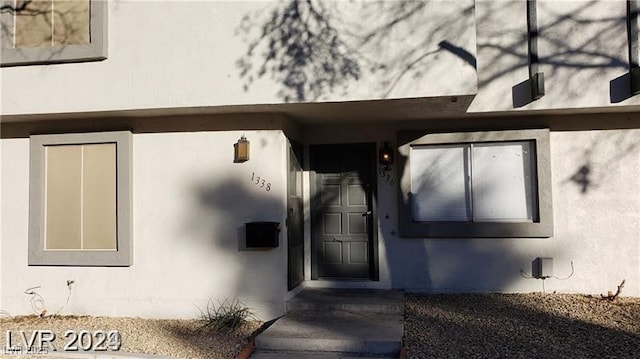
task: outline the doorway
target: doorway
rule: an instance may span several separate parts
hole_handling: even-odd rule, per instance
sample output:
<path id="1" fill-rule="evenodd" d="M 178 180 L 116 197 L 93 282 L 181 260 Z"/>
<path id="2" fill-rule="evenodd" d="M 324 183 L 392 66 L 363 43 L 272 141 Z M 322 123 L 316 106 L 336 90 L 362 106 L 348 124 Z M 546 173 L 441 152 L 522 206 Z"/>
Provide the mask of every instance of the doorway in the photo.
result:
<path id="1" fill-rule="evenodd" d="M 320 145 L 310 146 L 311 194 L 311 229 L 312 279 L 324 278 L 345 279 L 378 279 L 377 260 L 377 237 L 374 232 L 376 215 L 375 211 L 376 165 L 376 144 L 346 144 L 342 145 Z"/>

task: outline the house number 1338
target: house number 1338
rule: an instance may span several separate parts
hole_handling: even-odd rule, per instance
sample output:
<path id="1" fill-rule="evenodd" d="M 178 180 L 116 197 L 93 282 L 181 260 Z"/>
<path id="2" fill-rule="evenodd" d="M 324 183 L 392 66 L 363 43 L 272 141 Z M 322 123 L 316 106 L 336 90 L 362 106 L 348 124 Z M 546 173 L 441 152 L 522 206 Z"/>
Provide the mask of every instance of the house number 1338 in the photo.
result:
<path id="1" fill-rule="evenodd" d="M 266 182 L 266 180 L 261 178 L 260 176 L 256 176 L 255 172 L 254 172 L 251 179 L 252 183 L 262 189 L 269 191 L 271 190 L 271 183 Z"/>

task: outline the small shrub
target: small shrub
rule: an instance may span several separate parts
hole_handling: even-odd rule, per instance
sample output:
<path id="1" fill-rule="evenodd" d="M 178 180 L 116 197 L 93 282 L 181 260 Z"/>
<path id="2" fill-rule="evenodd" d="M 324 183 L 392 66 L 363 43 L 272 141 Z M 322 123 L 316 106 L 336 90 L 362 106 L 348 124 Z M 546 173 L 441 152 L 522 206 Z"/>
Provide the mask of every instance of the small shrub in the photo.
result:
<path id="1" fill-rule="evenodd" d="M 218 331 L 231 332 L 238 328 L 249 319 L 254 317 L 253 313 L 236 298 L 232 299 L 225 298 L 224 300 L 218 300 L 217 306 L 210 298 L 205 311 L 201 311 L 201 319 L 204 323 L 203 328 L 212 328 Z"/>

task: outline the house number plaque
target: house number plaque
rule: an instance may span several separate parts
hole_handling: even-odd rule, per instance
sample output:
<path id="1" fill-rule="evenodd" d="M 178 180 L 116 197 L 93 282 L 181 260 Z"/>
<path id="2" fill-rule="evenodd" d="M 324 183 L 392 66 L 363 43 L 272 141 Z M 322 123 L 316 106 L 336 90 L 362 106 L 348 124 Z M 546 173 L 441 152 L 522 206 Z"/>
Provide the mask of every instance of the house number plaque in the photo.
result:
<path id="1" fill-rule="evenodd" d="M 271 183 L 268 182 L 264 179 L 259 176 L 256 176 L 255 172 L 253 172 L 252 175 L 251 180 L 254 185 L 266 191 L 270 191 L 271 189 Z"/>

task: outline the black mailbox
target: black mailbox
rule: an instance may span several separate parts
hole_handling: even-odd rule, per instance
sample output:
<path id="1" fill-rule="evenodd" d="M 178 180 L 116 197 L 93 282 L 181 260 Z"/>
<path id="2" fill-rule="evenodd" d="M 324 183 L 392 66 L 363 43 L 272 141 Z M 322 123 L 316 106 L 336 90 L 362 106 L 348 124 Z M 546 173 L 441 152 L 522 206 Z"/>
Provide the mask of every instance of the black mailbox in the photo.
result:
<path id="1" fill-rule="evenodd" d="M 250 222 L 245 224 L 246 226 L 246 248 L 274 248 L 279 246 L 279 240 L 280 224 L 277 222 Z"/>

